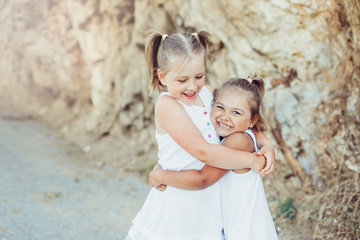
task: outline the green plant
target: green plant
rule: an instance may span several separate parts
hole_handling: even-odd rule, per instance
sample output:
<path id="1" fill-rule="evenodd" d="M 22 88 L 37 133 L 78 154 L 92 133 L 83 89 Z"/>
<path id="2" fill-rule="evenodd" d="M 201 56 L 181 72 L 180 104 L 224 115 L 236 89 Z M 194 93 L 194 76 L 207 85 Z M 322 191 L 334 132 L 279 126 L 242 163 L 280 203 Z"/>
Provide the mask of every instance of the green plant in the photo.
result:
<path id="1" fill-rule="evenodd" d="M 296 217 L 297 211 L 297 210 L 294 206 L 294 202 L 292 197 L 290 196 L 288 197 L 287 197 L 285 201 L 280 203 L 277 215 L 279 218 L 279 216 L 283 217 L 288 218 L 291 220 L 292 220 Z"/>

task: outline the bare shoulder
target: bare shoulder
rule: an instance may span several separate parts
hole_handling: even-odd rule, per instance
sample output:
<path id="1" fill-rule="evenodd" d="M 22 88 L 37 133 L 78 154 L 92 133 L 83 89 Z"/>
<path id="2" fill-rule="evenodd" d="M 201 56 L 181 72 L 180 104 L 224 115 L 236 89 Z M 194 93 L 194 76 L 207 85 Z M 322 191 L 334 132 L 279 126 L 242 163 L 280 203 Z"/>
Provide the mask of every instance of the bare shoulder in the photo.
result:
<path id="1" fill-rule="evenodd" d="M 168 95 L 161 95 L 157 100 L 155 104 L 155 112 L 158 112 L 163 110 L 167 111 L 170 109 L 174 108 L 181 107 L 180 103 L 176 101 L 176 99 Z"/>
<path id="2" fill-rule="evenodd" d="M 223 145 L 224 145 L 228 147 L 244 151 L 253 152 L 255 151 L 254 146 L 254 144 L 250 136 L 246 133 L 234 133 L 230 135 L 223 141 Z"/>
<path id="3" fill-rule="evenodd" d="M 158 98 L 158 99 L 155 104 L 155 120 L 157 120 L 159 124 L 163 126 L 164 127 L 167 122 L 180 122 L 186 120 L 184 119 L 189 117 L 188 116 L 183 106 L 174 98 L 168 95 L 163 95 Z"/>

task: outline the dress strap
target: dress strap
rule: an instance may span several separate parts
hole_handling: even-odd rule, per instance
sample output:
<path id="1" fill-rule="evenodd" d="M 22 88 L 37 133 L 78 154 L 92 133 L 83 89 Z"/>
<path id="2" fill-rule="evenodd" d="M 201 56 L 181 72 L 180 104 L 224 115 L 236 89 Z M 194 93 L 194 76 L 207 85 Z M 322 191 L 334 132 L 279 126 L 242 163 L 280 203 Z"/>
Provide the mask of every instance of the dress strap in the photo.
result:
<path id="1" fill-rule="evenodd" d="M 246 132 L 244 133 L 246 133 L 252 138 L 254 145 L 254 147 L 256 152 L 259 150 L 256 142 L 256 138 L 255 135 L 252 130 L 248 129 L 244 131 Z"/>
<path id="2" fill-rule="evenodd" d="M 211 105 L 212 104 L 213 96 L 210 90 L 205 86 L 204 86 L 199 94 L 199 95 L 202 100 L 204 105 L 206 106 L 208 102 Z"/>

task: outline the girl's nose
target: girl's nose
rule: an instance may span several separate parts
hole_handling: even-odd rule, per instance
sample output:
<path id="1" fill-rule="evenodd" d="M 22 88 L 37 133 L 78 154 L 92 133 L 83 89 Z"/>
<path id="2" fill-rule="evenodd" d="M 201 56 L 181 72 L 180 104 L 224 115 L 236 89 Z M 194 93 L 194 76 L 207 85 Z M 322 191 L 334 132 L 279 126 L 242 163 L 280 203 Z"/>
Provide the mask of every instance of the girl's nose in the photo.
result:
<path id="1" fill-rule="evenodd" d="M 190 81 L 188 88 L 190 90 L 196 90 L 197 88 L 197 86 L 194 81 Z"/>
<path id="2" fill-rule="evenodd" d="M 221 117 L 222 120 L 225 121 L 229 121 L 230 119 L 229 115 L 227 113 L 223 113 Z"/>

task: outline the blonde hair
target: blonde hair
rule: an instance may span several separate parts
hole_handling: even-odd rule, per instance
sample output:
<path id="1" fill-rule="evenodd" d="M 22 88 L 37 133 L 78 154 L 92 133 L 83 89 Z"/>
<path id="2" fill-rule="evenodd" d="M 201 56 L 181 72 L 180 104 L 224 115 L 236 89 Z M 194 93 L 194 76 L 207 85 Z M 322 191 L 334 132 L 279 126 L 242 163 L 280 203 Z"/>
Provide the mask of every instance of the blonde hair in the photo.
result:
<path id="1" fill-rule="evenodd" d="M 239 78 L 233 78 L 226 81 L 216 93 L 214 99 L 214 103 L 216 102 L 219 95 L 224 89 L 230 89 L 240 90 L 248 94 L 249 98 L 248 99 L 248 103 L 250 107 L 251 117 L 251 121 L 258 115 L 258 120 L 252 128 L 253 132 L 262 132 L 266 131 L 266 124 L 263 118 L 260 113 L 260 108 L 262 104 L 262 99 L 264 95 L 265 90 L 264 85 L 264 81 L 255 74 L 250 77 L 250 75 L 247 79 Z"/>
<path id="2" fill-rule="evenodd" d="M 160 92 L 166 90 L 165 86 L 162 85 L 156 71 L 160 68 L 166 75 L 172 68 L 171 60 L 184 61 L 190 59 L 195 55 L 200 54 L 204 55 L 204 61 L 206 64 L 206 54 L 211 44 L 208 32 L 203 31 L 192 33 L 175 33 L 168 36 L 157 31 L 152 31 L 146 40 L 145 49 L 145 53 L 151 78 L 150 87 L 152 92 L 157 88 Z"/>

